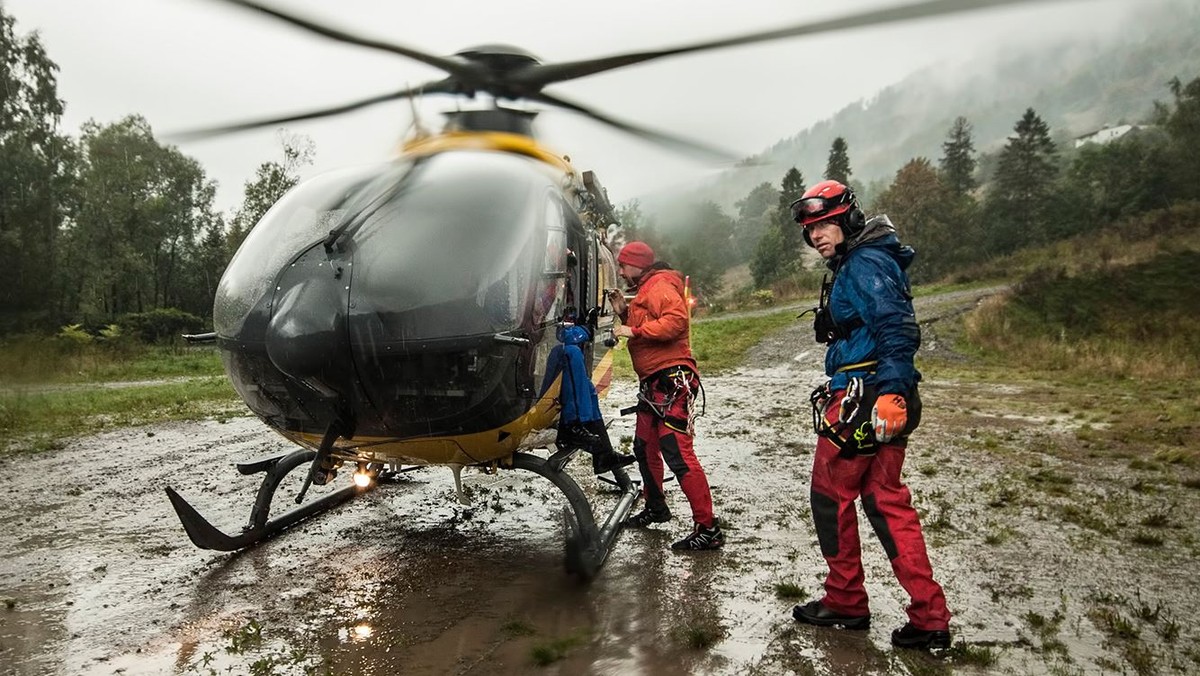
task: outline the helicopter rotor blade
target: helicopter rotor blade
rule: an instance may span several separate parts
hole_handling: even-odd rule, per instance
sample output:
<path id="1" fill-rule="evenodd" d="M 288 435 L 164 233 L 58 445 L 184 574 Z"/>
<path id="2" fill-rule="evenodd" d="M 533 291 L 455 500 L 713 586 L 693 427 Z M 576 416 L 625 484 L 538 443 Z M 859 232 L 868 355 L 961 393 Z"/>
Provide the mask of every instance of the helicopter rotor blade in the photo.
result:
<path id="1" fill-rule="evenodd" d="M 1038 1 L 1034 0 L 925 0 L 916 3 L 873 10 L 837 18 L 805 23 L 786 28 L 703 42 L 668 49 L 638 52 L 564 63 L 531 65 L 513 74 L 513 79 L 523 86 L 535 88 L 599 73 L 622 67 L 665 57 L 782 39 L 892 23 Z"/>
<path id="2" fill-rule="evenodd" d="M 350 112 L 381 103 L 428 94 L 457 93 L 460 89 L 460 83 L 452 78 L 448 78 L 416 87 L 380 95 L 334 107 L 264 119 L 235 123 L 214 127 L 176 132 L 166 134 L 167 138 L 180 141 L 199 140 L 232 133 L 274 126 L 294 122 L 321 118 Z"/>
<path id="3" fill-rule="evenodd" d="M 481 70 L 472 64 L 457 60 L 437 56 L 404 46 L 356 36 L 334 28 L 324 26 L 299 16 L 257 3 L 252 0 L 218 0 L 272 17 L 319 35 L 341 42 L 361 46 L 407 57 L 440 69 L 467 82 L 478 81 L 482 74 Z"/>
<path id="4" fill-rule="evenodd" d="M 679 136 L 639 126 L 613 118 L 588 107 L 542 92 L 528 94 L 526 98 L 576 112 L 592 119 L 640 138 L 677 151 L 709 160 L 716 160 L 720 162 L 736 162 L 741 159 L 738 155 L 729 151 Z"/>

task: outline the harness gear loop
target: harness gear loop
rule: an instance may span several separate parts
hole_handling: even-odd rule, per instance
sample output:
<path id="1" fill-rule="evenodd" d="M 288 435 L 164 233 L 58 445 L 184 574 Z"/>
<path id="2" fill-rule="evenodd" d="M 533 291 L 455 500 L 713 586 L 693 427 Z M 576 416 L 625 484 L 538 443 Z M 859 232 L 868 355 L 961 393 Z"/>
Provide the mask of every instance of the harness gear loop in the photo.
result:
<path id="1" fill-rule="evenodd" d="M 859 376 L 850 380 L 839 403 L 838 413 L 834 422 L 830 423 L 826 417 L 826 409 L 833 395 L 829 381 L 815 389 L 810 396 L 813 409 L 814 432 L 831 440 L 839 450 L 839 457 L 850 458 L 861 455 L 873 455 L 877 452 L 879 444 L 875 437 L 870 418 L 876 395 L 874 388 L 868 385 Z"/>
<path id="2" fill-rule="evenodd" d="M 863 393 L 863 380 L 859 377 L 853 377 L 848 382 L 845 394 L 840 403 L 838 417 L 839 427 L 838 432 L 851 422 L 859 412 Z"/>
<path id="3" fill-rule="evenodd" d="M 639 386 L 637 410 L 647 410 L 663 421 L 664 425 L 673 430 L 694 437 L 694 423 L 696 418 L 704 415 L 706 401 L 702 382 L 694 389 L 692 385 L 693 378 L 697 378 L 696 374 L 688 368 L 680 366 L 665 369 L 643 380 Z M 687 415 L 686 419 L 667 415 L 667 411 L 682 397 L 684 398 Z M 665 396 L 661 403 L 654 402 L 651 393 L 656 385 Z M 701 409 L 698 413 L 694 404 L 698 393 L 701 398 Z"/>

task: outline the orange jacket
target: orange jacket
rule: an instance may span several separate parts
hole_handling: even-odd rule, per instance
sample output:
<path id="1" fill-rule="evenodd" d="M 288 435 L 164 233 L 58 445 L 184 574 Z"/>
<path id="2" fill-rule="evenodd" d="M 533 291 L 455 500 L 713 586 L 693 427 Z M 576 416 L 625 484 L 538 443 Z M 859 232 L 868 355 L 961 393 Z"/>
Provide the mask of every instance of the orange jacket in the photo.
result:
<path id="1" fill-rule="evenodd" d="M 663 369 L 673 366 L 684 365 L 695 371 L 696 363 L 692 355 L 689 341 L 690 315 L 684 299 L 684 281 L 681 274 L 672 269 L 652 269 L 643 277 L 622 321 L 632 330 L 633 336 L 627 341 L 632 363 L 639 380 L 643 380 Z"/>

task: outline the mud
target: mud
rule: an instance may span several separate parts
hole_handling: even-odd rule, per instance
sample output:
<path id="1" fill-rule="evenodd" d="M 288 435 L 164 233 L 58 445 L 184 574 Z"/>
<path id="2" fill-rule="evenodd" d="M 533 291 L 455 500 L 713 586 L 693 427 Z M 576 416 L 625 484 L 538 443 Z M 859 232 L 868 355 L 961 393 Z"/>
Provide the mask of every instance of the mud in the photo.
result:
<path id="1" fill-rule="evenodd" d="M 668 485 L 675 521 L 645 531 L 624 531 L 599 578 L 584 586 L 562 572 L 561 501 L 548 483 L 530 474 L 464 472 L 472 507 L 455 503 L 451 473 L 443 468 L 415 472 L 241 554 L 217 554 L 192 548 L 161 489 L 171 484 L 229 533 L 246 520 L 257 482 L 237 474 L 231 463 L 288 448 L 252 418 L 153 425 L 76 440 L 57 452 L 0 460 L 0 671 L 4 674 L 306 673 L 603 674 L 1168 673 L 1200 670 L 1197 628 L 1200 587 L 1193 570 L 1200 545 L 1195 519 L 1200 493 L 1187 465 L 1161 464 L 1152 471 L 1131 468 L 1130 460 L 1077 451 L 1075 418 L 1025 404 L 1045 394 L 1019 383 L 1000 389 L 948 381 L 924 382 L 925 420 L 911 447 L 905 473 L 923 519 L 935 570 L 954 611 L 955 649 L 940 657 L 892 649 L 889 632 L 903 623 L 905 598 L 864 518 L 860 520 L 874 624 L 868 633 L 797 626 L 776 586 L 788 582 L 817 597 L 824 568 L 810 522 L 807 494 L 812 448 L 808 391 L 822 380 L 820 351 L 801 322 L 756 346 L 738 371 L 706 377 L 707 413 L 698 425 L 698 445 L 730 543 L 722 552 L 674 554 L 667 545 L 688 529 L 686 503 L 674 484 Z M 923 302 L 927 344 L 936 344 L 937 320 L 973 306 L 978 292 Z M 634 397 L 632 383 L 617 383 L 605 405 L 615 443 L 632 436 L 632 420 L 615 414 Z M 603 512 L 616 500 L 578 461 L 570 468 Z"/>

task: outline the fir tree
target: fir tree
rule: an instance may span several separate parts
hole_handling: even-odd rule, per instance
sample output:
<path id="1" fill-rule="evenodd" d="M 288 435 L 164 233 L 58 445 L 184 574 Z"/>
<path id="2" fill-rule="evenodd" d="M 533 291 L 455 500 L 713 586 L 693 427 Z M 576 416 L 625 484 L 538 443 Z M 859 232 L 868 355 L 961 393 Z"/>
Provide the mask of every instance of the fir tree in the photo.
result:
<path id="1" fill-rule="evenodd" d="M 849 186 L 852 173 L 848 156 L 848 146 L 843 137 L 837 137 L 832 143 L 824 175 L 826 179 L 838 181 L 844 185 Z"/>
<path id="2" fill-rule="evenodd" d="M 1055 145 L 1051 139 L 1048 126 L 1030 107 L 1014 127 L 1015 134 L 1001 152 L 993 186 L 988 198 L 988 234 L 994 253 L 1007 253 L 1027 244 L 1045 241 L 1047 237 L 1057 171 Z"/>
<path id="3" fill-rule="evenodd" d="M 967 195 L 978 186 L 974 176 L 976 162 L 971 132 L 972 127 L 965 117 L 959 116 L 954 122 L 949 132 L 947 139 L 942 145 L 944 155 L 940 163 L 942 183 L 956 195 Z"/>

